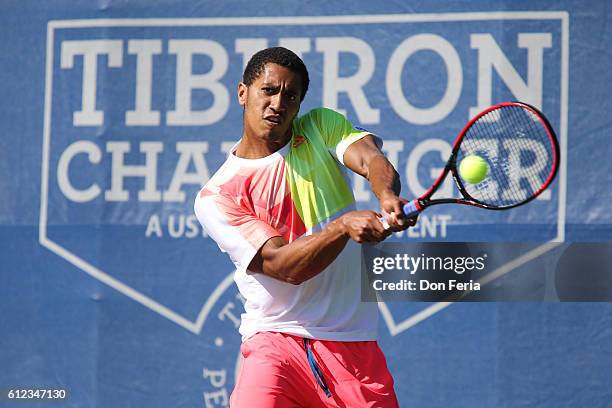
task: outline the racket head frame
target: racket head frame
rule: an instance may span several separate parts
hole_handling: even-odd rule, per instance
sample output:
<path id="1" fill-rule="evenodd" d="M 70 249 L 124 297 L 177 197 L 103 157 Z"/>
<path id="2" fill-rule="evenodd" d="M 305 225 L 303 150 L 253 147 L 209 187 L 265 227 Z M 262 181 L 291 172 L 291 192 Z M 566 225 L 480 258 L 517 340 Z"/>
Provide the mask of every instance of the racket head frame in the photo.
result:
<path id="1" fill-rule="evenodd" d="M 453 145 L 451 155 L 441 173 L 427 191 L 417 199 L 413 200 L 412 205 L 416 210 L 420 211 L 429 206 L 439 204 L 464 204 L 492 210 L 503 210 L 516 207 L 530 202 L 543 192 L 553 181 L 558 170 L 560 160 L 559 145 L 556 135 L 548 120 L 542 112 L 533 106 L 523 102 L 514 101 L 510 102 L 505 102 L 491 106 L 478 114 L 467 123 L 457 137 Z M 551 169 L 546 179 L 539 189 L 524 200 L 520 202 L 509 205 L 501 206 L 497 206 L 485 203 L 473 197 L 469 194 L 459 176 L 457 165 L 457 158 L 461 144 L 465 136 L 472 126 L 481 118 L 492 111 L 500 109 L 509 106 L 518 107 L 528 110 L 538 118 L 546 131 L 553 154 L 553 161 Z M 430 199 L 438 189 L 450 171 L 450 173 L 462 197 L 456 198 Z"/>

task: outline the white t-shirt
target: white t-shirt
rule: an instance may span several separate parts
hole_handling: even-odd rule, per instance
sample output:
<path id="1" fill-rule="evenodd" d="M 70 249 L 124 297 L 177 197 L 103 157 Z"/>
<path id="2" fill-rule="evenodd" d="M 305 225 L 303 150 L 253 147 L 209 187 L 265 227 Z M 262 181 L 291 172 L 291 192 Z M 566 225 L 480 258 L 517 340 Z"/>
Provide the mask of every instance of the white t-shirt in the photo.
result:
<path id="1" fill-rule="evenodd" d="M 342 252 L 323 272 L 299 285 L 289 284 L 260 273 L 248 271 L 249 264 L 263 244 L 272 237 L 281 236 L 290 242 L 323 229 L 327 224 L 344 213 L 355 209 L 355 202 L 342 161 L 347 146 L 370 133 L 355 129 L 341 114 L 320 107 L 293 121 L 293 138 L 285 147 L 267 157 L 252 160 L 236 157 L 231 151 L 227 160 L 197 195 L 194 208 L 197 218 L 210 237 L 215 240 L 221 250 L 228 254 L 236 267 L 234 278 L 240 292 L 246 301 L 240 328 L 243 341 L 259 331 L 275 331 L 324 340 L 351 341 L 375 340 L 377 328 L 377 303 L 361 301 L 361 246 L 350 239 Z"/>

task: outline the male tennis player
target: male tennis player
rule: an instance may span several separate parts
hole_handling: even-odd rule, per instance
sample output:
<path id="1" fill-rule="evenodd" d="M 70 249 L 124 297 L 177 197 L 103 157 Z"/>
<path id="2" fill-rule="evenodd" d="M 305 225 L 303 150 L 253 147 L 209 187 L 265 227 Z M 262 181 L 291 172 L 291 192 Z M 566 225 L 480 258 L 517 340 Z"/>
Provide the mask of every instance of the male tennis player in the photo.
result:
<path id="1" fill-rule="evenodd" d="M 238 99 L 244 110 L 242 139 L 232 148 L 227 160 L 199 193 L 195 202 L 195 213 L 205 230 L 236 265 L 235 282 L 246 301 L 241 323 L 243 365 L 229 403 L 233 408 L 306 407 L 397 407 L 397 400 L 384 356 L 376 343 L 377 304 L 361 301 L 361 243 L 375 243 L 383 240 L 392 232 L 414 226 L 415 219 L 404 219 L 398 174 L 380 150 L 380 139 L 354 127 L 341 115 L 329 109 L 315 109 L 300 117 L 296 117 L 309 85 L 309 76 L 303 61 L 291 51 L 278 47 L 259 51 L 249 60 L 238 88 Z M 376 211 L 355 211 L 355 201 L 345 173 L 345 167 L 368 179 L 390 227 L 385 230 Z"/>

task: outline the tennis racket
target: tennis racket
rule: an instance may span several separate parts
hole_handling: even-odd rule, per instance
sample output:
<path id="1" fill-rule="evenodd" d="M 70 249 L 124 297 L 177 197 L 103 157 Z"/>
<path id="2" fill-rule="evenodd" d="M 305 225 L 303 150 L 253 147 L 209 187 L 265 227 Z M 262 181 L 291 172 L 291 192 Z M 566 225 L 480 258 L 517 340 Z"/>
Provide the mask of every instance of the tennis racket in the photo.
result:
<path id="1" fill-rule="evenodd" d="M 558 169 L 560 159 L 559 146 L 555 133 L 545 116 L 536 108 L 525 103 L 517 102 L 505 102 L 493 106 L 476 115 L 463 129 L 453 144 L 452 153 L 443 170 L 430 188 L 421 196 L 404 205 L 403 210 L 407 218 L 414 217 L 428 207 L 440 204 L 463 204 L 493 210 L 505 210 L 525 204 L 539 196 L 553 181 Z M 464 158 L 475 154 L 484 159 L 488 166 L 488 173 L 483 180 L 475 184 L 470 183 L 461 176 L 458 167 Z M 452 198 L 431 198 L 450 173 L 461 196 Z"/>

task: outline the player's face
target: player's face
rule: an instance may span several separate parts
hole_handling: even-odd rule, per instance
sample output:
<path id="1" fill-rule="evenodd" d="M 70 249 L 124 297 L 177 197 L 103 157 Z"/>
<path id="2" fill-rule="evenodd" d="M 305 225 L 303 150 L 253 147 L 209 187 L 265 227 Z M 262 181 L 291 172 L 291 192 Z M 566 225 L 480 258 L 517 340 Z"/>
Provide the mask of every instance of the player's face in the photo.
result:
<path id="1" fill-rule="evenodd" d="M 244 128 L 248 135 L 270 140 L 283 141 L 291 136 L 291 125 L 294 118 L 299 111 L 302 85 L 300 75 L 280 65 L 268 63 L 261 74 L 249 87 L 240 82 L 238 93 L 240 103 L 244 108 Z"/>

